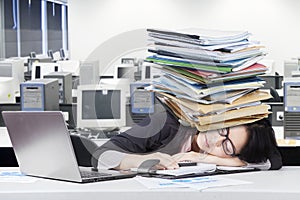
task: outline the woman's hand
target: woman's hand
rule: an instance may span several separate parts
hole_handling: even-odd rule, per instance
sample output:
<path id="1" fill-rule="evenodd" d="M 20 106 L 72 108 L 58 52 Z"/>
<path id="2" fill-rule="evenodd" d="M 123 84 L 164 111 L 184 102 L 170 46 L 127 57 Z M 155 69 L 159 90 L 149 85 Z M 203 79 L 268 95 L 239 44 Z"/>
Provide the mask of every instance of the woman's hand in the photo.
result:
<path id="1" fill-rule="evenodd" d="M 247 164 L 241 160 L 237 157 L 226 157 L 226 158 L 214 156 L 214 155 L 200 153 L 191 151 L 192 152 L 183 153 L 179 153 L 172 156 L 177 162 L 189 160 L 188 161 L 194 162 L 209 163 L 224 166 L 243 166 Z"/>
<path id="2" fill-rule="evenodd" d="M 121 162 L 117 169 L 121 169 L 124 170 L 132 168 L 138 168 L 142 162 L 143 162 L 150 159 L 159 159 L 160 161 L 160 163 L 154 167 L 158 168 L 156 169 L 175 169 L 179 168 L 179 167 L 175 159 L 170 156 L 170 155 L 158 152 L 155 153 L 143 155 L 131 154 L 126 155 L 122 161 Z"/>

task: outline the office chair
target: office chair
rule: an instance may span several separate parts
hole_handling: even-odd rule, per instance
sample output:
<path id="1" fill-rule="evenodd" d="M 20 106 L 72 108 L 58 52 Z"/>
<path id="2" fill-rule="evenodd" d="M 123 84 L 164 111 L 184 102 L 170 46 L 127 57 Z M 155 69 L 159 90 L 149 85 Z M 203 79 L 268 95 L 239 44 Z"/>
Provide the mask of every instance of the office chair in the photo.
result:
<path id="1" fill-rule="evenodd" d="M 71 135 L 71 140 L 74 150 L 77 161 L 79 166 L 89 167 L 93 166 L 91 164 L 92 155 L 95 150 L 98 146 L 95 142 L 85 137 L 77 135 Z"/>

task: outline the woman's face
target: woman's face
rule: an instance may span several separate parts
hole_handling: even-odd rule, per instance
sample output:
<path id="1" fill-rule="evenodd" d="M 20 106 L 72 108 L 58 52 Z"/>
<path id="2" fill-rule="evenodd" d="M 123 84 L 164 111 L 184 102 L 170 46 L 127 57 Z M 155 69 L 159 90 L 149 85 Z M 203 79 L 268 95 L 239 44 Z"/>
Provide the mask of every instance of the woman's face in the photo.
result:
<path id="1" fill-rule="evenodd" d="M 230 157 L 240 153 L 241 149 L 243 148 L 247 141 L 248 137 L 248 135 L 244 126 L 237 126 L 235 127 L 227 128 L 227 129 L 208 131 L 207 132 L 199 133 L 197 139 L 197 143 L 199 147 L 201 150 L 210 154 L 213 155 L 220 157 Z M 233 153 L 233 155 L 229 154 Z"/>

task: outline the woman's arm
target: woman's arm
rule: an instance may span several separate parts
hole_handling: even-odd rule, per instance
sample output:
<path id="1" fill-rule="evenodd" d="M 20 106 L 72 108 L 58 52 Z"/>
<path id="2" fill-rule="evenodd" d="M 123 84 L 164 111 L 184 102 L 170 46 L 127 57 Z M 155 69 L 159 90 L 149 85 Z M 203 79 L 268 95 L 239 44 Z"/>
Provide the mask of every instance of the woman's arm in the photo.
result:
<path id="1" fill-rule="evenodd" d="M 188 160 L 193 162 L 197 162 L 208 163 L 214 164 L 222 166 L 246 166 L 247 163 L 244 162 L 237 157 L 235 157 L 223 158 L 207 154 L 200 153 L 192 151 L 191 152 L 183 153 L 179 153 L 172 156 L 177 162 Z"/>
<path id="2" fill-rule="evenodd" d="M 269 160 L 271 165 L 270 170 L 277 170 L 281 168 L 282 168 L 283 163 L 281 154 L 280 153 L 277 146 L 275 147 L 274 147 L 269 156 Z"/>
<path id="3" fill-rule="evenodd" d="M 272 160 L 267 160 L 266 162 L 256 163 L 248 163 L 239 159 L 238 157 L 234 157 L 224 158 L 211 155 L 207 154 L 204 154 L 191 151 L 193 152 L 182 153 L 176 154 L 172 156 L 177 162 L 188 160 L 194 162 L 198 162 L 215 164 L 221 166 L 222 166 L 243 167 L 241 166 L 252 168 L 257 168 L 261 170 L 267 170 L 272 169 L 271 164 L 272 164 Z"/>
<path id="4" fill-rule="evenodd" d="M 148 154 L 158 149 L 162 146 L 170 141 L 177 132 L 179 125 L 177 119 L 167 112 L 161 112 L 151 116 L 140 123 L 127 131 L 116 136 L 112 138 L 107 142 L 99 147 L 93 154 L 93 158 L 92 163 L 93 167 L 98 167 L 98 163 L 101 168 L 107 167 L 114 168 L 117 166 L 121 165 L 121 161 L 126 157 L 130 158 L 129 154 Z M 111 154 L 113 154 L 114 162 L 109 162 L 107 158 L 111 157 Z"/>
<path id="5" fill-rule="evenodd" d="M 160 160 L 160 163 L 155 167 L 158 169 L 175 169 L 179 167 L 176 161 L 170 155 L 158 152 L 154 153 L 144 154 L 143 155 L 139 154 L 129 154 L 111 150 L 108 150 L 101 154 L 98 160 L 98 168 L 101 169 L 111 169 L 126 170 L 132 168 L 138 168 L 141 164 L 143 162 L 150 159 L 156 159 Z"/>
<path id="6" fill-rule="evenodd" d="M 179 168 L 179 167 L 176 161 L 170 155 L 162 153 L 157 152 L 155 153 L 148 154 L 142 155 L 132 154 L 128 154 L 125 156 L 124 156 L 119 165 L 114 169 L 119 169 L 124 170 L 132 168 L 137 168 L 145 161 L 151 159 L 156 159 L 160 160 L 160 162 L 156 167 L 156 169 L 175 169 Z"/>

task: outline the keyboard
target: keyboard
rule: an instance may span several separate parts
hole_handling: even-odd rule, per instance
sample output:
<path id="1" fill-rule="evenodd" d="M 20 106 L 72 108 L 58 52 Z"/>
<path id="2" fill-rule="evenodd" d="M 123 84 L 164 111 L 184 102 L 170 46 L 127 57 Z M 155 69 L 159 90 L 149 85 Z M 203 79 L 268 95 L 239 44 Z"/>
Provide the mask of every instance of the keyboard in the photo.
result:
<path id="1" fill-rule="evenodd" d="M 75 130 L 70 133 L 73 134 L 74 134 L 89 138 L 90 139 L 109 139 L 114 136 L 120 134 L 120 132 L 119 130 L 105 131 L 100 130 L 78 129 L 80 130 Z"/>
<path id="2" fill-rule="evenodd" d="M 105 173 L 98 172 L 88 171 L 80 171 L 81 177 L 84 178 L 96 178 L 98 177 L 109 176 L 113 174 Z"/>

